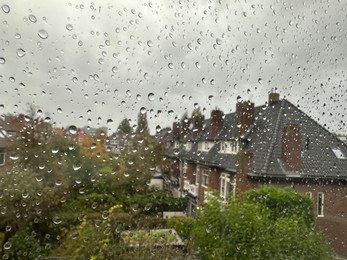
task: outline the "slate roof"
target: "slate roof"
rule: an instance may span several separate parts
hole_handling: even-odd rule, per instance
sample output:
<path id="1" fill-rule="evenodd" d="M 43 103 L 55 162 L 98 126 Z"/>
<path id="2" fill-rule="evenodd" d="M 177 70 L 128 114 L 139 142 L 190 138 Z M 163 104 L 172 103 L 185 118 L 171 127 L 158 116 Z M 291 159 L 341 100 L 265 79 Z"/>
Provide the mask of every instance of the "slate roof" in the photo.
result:
<path id="1" fill-rule="evenodd" d="M 311 178 L 342 179 L 347 180 L 347 146 L 334 135 L 324 128 L 302 111 L 287 100 L 283 99 L 270 105 L 259 106 L 255 108 L 255 123 L 243 137 L 242 147 L 253 151 L 253 171 L 248 175 L 258 177 L 299 178 Z M 201 134 L 194 139 L 190 132 L 182 142 L 191 141 L 193 144 L 191 150 L 186 150 L 183 144 L 180 149 L 174 153 L 169 153 L 169 156 L 174 157 L 208 166 L 221 168 L 232 172 L 236 172 L 236 155 L 219 153 L 221 140 L 235 140 L 237 127 L 236 112 L 225 115 L 222 129 L 215 140 L 209 140 L 209 132 L 211 129 L 211 119 L 204 120 L 204 128 Z M 284 125 L 289 123 L 296 124 L 300 127 L 302 143 L 301 164 L 301 172 L 290 172 L 285 170 L 281 157 L 282 141 L 282 130 Z M 213 147 L 207 152 L 198 151 L 198 141 L 203 141 L 205 140 L 214 141 Z M 333 150 L 337 148 L 346 158 L 337 158 Z"/>

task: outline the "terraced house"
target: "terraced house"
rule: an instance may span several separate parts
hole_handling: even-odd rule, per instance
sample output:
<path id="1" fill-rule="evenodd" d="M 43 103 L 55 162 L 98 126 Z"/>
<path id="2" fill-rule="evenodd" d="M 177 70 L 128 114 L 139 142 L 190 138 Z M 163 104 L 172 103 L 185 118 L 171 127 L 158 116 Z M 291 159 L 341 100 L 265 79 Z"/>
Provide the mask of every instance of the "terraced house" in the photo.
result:
<path id="1" fill-rule="evenodd" d="M 201 206 L 215 190 L 225 202 L 231 196 L 236 196 L 251 188 L 269 184 L 281 186 L 291 186 L 297 191 L 308 194 L 313 199 L 316 216 L 316 226 L 326 234 L 338 254 L 347 256 L 347 178 L 347 146 L 331 133 L 289 101 L 285 99 L 280 99 L 279 93 L 270 93 L 268 103 L 262 106 L 255 107 L 254 103 L 248 101 L 238 102 L 234 113 L 226 114 L 219 110 L 212 111 L 209 119 L 205 119 L 201 116 L 195 118 L 190 122 L 174 123 L 169 142 L 170 149 L 169 156 L 174 160 L 170 172 L 171 188 L 176 195 L 189 197 L 188 215 L 194 215 L 197 207 Z"/>

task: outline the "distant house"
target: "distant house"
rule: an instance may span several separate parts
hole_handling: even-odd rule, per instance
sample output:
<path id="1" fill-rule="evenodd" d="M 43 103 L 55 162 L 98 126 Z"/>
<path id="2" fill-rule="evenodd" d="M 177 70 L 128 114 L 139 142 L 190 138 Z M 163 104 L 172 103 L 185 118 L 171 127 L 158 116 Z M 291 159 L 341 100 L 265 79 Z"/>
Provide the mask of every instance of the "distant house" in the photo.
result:
<path id="1" fill-rule="evenodd" d="M 125 148 L 129 146 L 131 138 L 131 134 L 120 133 L 116 133 L 107 138 L 104 145 L 108 151 L 109 151 L 116 154 L 120 154 Z"/>
<path id="2" fill-rule="evenodd" d="M 219 110 L 212 111 L 209 119 L 199 118 L 190 128 L 175 122 L 168 142 L 170 147 L 168 155 L 174 162 L 170 171 L 170 179 L 177 184 L 171 186 L 173 193 L 179 196 L 187 196 L 189 200 L 187 215 L 194 215 L 197 207 L 201 206 L 208 198 L 212 191 L 217 191 L 222 199 L 226 201 L 231 196 L 238 196 L 249 189 L 268 184 L 293 187 L 296 191 L 305 193 L 312 198 L 315 210 L 317 227 L 325 233 L 330 240 L 336 252 L 347 257 L 347 146 L 335 136 L 286 99 L 280 100 L 278 93 L 270 93 L 268 104 L 256 107 L 252 102 L 237 102 L 235 113 L 225 114 Z"/>
<path id="3" fill-rule="evenodd" d="M 86 130 L 81 129 L 77 129 L 76 132 L 72 132 L 68 130 L 70 129 L 59 128 L 55 128 L 53 131 L 55 135 L 63 136 L 64 137 L 68 140 L 76 143 L 80 145 L 81 145 L 86 142 L 91 140 L 92 138 L 93 137 L 89 134 L 84 131 Z"/>

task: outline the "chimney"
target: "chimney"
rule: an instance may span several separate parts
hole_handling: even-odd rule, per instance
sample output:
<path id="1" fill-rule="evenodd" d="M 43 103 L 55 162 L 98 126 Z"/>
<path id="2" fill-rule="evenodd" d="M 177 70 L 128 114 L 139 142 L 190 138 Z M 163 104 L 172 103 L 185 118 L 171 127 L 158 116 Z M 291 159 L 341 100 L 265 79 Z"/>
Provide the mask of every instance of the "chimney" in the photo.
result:
<path id="1" fill-rule="evenodd" d="M 300 171 L 301 169 L 301 152 L 302 148 L 301 141 L 301 134 L 300 127 L 294 124 L 285 124 L 283 128 L 282 137 L 282 159 L 286 170 L 289 171 Z"/>
<path id="2" fill-rule="evenodd" d="M 271 105 L 279 101 L 280 99 L 279 100 L 279 95 L 278 93 L 270 92 L 268 98 L 268 104 Z"/>
<path id="3" fill-rule="evenodd" d="M 193 128 L 192 132 L 193 130 L 192 136 L 193 134 L 193 138 L 195 138 L 201 133 L 203 129 L 204 117 L 203 115 L 196 115 L 196 116 L 192 118 L 193 124 Z"/>
<path id="4" fill-rule="evenodd" d="M 237 132 L 237 136 L 235 137 L 239 138 L 243 136 L 249 129 L 254 123 L 255 119 L 255 113 L 254 104 L 249 101 L 243 101 L 237 103 L 236 108 L 237 125 L 238 127 Z"/>
<path id="5" fill-rule="evenodd" d="M 209 133 L 209 137 L 210 139 L 214 139 L 216 138 L 218 134 L 221 130 L 223 126 L 223 119 L 224 115 L 222 111 L 217 109 L 216 109 L 211 112 L 211 130 Z"/>
<path id="6" fill-rule="evenodd" d="M 241 194 L 250 189 L 250 188 L 254 188 L 252 183 L 249 179 L 247 175 L 247 174 L 252 173 L 251 172 L 253 168 L 253 155 L 252 151 L 248 150 L 244 150 L 242 149 L 237 153 L 236 174 L 236 181 L 237 183 L 236 188 L 236 192 L 237 194 Z"/>
<path id="7" fill-rule="evenodd" d="M 180 124 L 179 122 L 175 122 L 173 123 L 172 134 L 172 138 L 175 140 L 179 140 L 180 138 Z"/>

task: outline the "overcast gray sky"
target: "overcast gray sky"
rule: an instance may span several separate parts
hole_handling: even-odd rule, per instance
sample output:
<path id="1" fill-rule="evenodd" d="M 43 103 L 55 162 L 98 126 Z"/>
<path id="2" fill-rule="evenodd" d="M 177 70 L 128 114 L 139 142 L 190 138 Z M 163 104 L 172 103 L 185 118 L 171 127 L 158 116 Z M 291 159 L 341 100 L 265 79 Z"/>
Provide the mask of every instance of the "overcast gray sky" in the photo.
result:
<path id="1" fill-rule="evenodd" d="M 234 111 L 237 96 L 254 101 L 258 106 L 266 103 L 268 91 L 276 88 L 278 92 L 318 121 L 322 125 L 326 124 L 333 132 L 345 132 L 347 100 L 346 72 L 347 34 L 347 1 L 228 1 L 189 1 L 185 0 L 177 1 L 156 0 L 148 2 L 134 0 L 120 1 L 68 1 L 56 0 L 8 1 L 0 0 L 0 113 L 22 113 L 27 102 L 33 103 L 49 114 L 56 126 L 76 125 L 105 126 L 110 118 L 114 123 L 107 125 L 112 133 L 124 117 L 133 119 L 132 124 L 136 124 L 136 116 L 141 108 L 147 108 L 152 133 L 156 125 L 170 126 L 175 117 L 180 118 L 185 111 L 191 112 L 197 104 L 209 115 L 212 108 L 218 107 L 226 113 Z"/>

